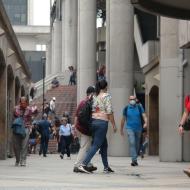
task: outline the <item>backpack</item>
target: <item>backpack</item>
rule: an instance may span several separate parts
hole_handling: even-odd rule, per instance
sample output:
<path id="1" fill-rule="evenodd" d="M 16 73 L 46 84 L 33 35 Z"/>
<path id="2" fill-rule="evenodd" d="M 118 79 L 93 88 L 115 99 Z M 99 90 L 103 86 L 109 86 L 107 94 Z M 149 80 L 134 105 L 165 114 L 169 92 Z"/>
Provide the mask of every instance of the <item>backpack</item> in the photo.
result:
<path id="1" fill-rule="evenodd" d="M 80 109 L 78 113 L 78 116 L 77 116 L 79 124 L 83 127 L 85 128 L 89 128 L 91 125 L 92 108 L 92 99 L 87 99 L 89 100 L 86 100 L 84 104 Z"/>

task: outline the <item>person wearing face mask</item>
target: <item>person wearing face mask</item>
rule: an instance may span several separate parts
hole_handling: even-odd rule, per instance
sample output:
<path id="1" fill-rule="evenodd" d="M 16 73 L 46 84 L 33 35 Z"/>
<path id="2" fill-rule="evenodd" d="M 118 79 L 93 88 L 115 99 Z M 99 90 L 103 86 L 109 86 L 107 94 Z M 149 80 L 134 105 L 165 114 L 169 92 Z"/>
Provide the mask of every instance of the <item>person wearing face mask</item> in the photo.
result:
<path id="1" fill-rule="evenodd" d="M 137 103 L 136 101 L 136 97 L 134 96 L 130 96 L 129 99 L 129 103 L 123 110 L 123 117 L 122 117 L 120 130 L 121 136 L 124 136 L 124 125 L 128 136 L 129 146 L 131 158 L 132 159 L 131 166 L 138 166 L 138 164 L 137 160 L 140 143 L 141 136 L 142 130 L 143 128 L 147 128 L 147 118 L 144 110 L 141 104 Z M 143 118 L 144 122 L 143 127 L 142 124 L 142 119 L 140 118 Z"/>
<path id="2" fill-rule="evenodd" d="M 20 166 L 26 166 L 27 151 L 28 149 L 29 135 L 32 124 L 32 110 L 30 106 L 28 106 L 28 102 L 26 96 L 25 98 L 24 96 L 20 98 L 20 104 L 15 107 L 14 110 L 14 118 L 21 117 L 22 117 L 24 121 L 24 125 L 26 134 L 25 138 L 22 138 L 22 137 L 18 135 L 13 133 L 13 147 L 16 159 L 15 166 L 19 166 L 20 163 Z"/>

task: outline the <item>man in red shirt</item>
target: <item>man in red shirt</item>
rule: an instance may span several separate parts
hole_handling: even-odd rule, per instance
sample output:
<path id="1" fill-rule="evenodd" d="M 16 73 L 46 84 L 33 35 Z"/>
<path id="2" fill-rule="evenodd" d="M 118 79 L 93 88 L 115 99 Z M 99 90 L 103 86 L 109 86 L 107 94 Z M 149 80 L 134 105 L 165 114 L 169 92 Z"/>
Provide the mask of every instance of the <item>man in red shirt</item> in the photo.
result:
<path id="1" fill-rule="evenodd" d="M 26 97 L 21 97 L 20 100 L 20 104 L 15 107 L 14 112 L 14 116 L 15 118 L 19 117 L 23 117 L 25 129 L 26 135 L 25 139 L 20 136 L 13 133 L 13 146 L 15 154 L 16 159 L 15 166 L 19 166 L 19 162 L 21 166 L 26 166 L 27 151 L 28 149 L 29 134 L 31 126 L 32 116 L 32 111 L 31 107 L 28 106 L 28 102 Z"/>
<path id="2" fill-rule="evenodd" d="M 81 109 L 89 99 L 91 99 L 95 92 L 95 88 L 91 86 L 89 86 L 86 91 L 87 96 L 86 97 L 85 99 L 80 102 L 77 108 L 74 124 L 74 126 L 77 132 L 77 135 L 80 139 L 80 150 L 79 150 L 76 162 L 75 161 L 73 172 L 81 172 L 78 169 L 78 167 L 82 162 L 83 161 L 86 154 L 86 153 L 90 147 L 92 140 L 91 134 L 89 128 L 87 126 L 83 126 L 79 123 L 78 118 L 79 112 Z M 89 170 L 92 171 L 96 170 L 98 169 L 91 164 L 89 166 Z"/>

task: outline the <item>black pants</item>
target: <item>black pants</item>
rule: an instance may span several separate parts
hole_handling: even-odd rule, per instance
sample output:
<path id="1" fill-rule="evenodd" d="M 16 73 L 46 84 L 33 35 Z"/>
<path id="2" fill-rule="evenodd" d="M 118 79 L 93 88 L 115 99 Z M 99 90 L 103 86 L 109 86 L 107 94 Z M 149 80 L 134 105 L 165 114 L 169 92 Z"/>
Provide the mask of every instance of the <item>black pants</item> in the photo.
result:
<path id="1" fill-rule="evenodd" d="M 41 143 L 40 150 L 40 154 L 43 153 L 44 157 L 47 153 L 48 148 L 49 136 L 41 136 Z"/>
<path id="2" fill-rule="evenodd" d="M 68 158 L 69 156 L 70 158 L 70 148 L 71 140 L 71 136 L 61 136 L 60 142 L 61 146 L 61 153 L 63 156 L 66 152 Z"/>

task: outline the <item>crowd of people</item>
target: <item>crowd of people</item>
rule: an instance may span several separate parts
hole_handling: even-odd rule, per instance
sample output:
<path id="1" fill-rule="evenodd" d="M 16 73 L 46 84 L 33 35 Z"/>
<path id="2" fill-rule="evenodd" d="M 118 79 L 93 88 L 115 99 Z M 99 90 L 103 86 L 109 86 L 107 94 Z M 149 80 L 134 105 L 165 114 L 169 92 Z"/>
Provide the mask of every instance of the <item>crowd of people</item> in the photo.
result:
<path id="1" fill-rule="evenodd" d="M 21 97 L 19 105 L 15 107 L 14 114 L 15 118 L 23 118 L 24 124 L 25 134 L 24 138 L 13 132 L 13 138 L 14 150 L 16 159 L 15 166 L 21 165 L 22 166 L 26 166 L 26 161 L 28 150 L 28 141 L 30 153 L 36 152 L 36 146 L 37 142 L 40 142 L 40 146 L 39 155 L 47 156 L 49 138 L 53 138 L 57 139 L 59 156 L 62 160 L 66 154 L 67 159 L 71 159 L 71 154 L 70 147 L 73 139 L 77 138 L 80 142 L 80 148 L 74 165 L 73 172 L 91 173 L 98 168 L 92 164 L 92 159 L 97 151 L 101 156 L 102 162 L 104 169 L 102 170 L 106 173 L 111 173 L 115 171 L 110 166 L 107 153 L 108 147 L 107 139 L 108 123 L 110 122 L 113 129 L 113 133 L 117 133 L 118 129 L 122 138 L 126 132 L 128 138 L 131 161 L 131 166 L 138 166 L 138 158 L 139 154 L 143 159 L 148 145 L 147 124 L 147 117 L 144 109 L 142 105 L 134 95 L 130 96 L 127 105 L 123 108 L 122 117 L 119 130 L 116 126 L 114 116 L 114 111 L 112 106 L 111 97 L 107 90 L 109 85 L 105 79 L 99 79 L 95 86 L 89 86 L 86 91 L 86 96 L 79 104 L 77 108 L 73 125 L 72 126 L 68 112 L 64 113 L 61 119 L 56 117 L 56 108 L 55 104 L 56 98 L 52 97 L 50 103 L 45 105 L 44 113 L 42 119 L 39 121 L 32 120 L 32 115 L 37 113 L 36 105 L 28 106 L 26 97 Z M 190 97 L 188 96 L 185 100 L 185 110 L 179 125 L 179 132 L 182 136 L 184 130 L 183 126 L 189 116 L 190 108 Z M 184 171 L 190 178 L 190 169 L 185 169 Z M 52 123 L 52 115 L 54 119 Z M 40 134 L 40 139 L 37 138 Z"/>

